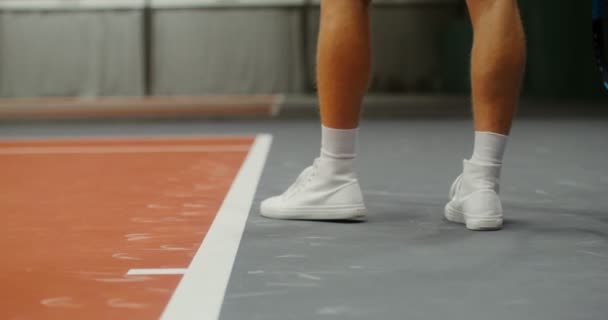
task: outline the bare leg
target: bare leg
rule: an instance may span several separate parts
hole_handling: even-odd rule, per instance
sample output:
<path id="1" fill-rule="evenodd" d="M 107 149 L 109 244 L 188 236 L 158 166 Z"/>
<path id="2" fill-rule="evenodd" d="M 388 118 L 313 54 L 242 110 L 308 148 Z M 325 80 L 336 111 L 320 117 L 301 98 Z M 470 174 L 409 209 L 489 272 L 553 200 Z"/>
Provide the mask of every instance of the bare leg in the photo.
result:
<path id="1" fill-rule="evenodd" d="M 317 77 L 321 114 L 321 121 L 325 127 L 340 129 L 352 129 L 358 126 L 360 116 L 362 99 L 366 92 L 370 76 L 371 62 L 371 51 L 369 25 L 369 1 L 363 0 L 322 0 L 321 5 L 321 19 L 317 55 Z"/>
<path id="2" fill-rule="evenodd" d="M 474 39 L 471 68 L 473 105 L 476 131 L 485 131 L 508 135 L 518 103 L 524 68 L 526 51 L 525 42 L 525 37 L 516 0 L 466 0 L 474 30 Z"/>

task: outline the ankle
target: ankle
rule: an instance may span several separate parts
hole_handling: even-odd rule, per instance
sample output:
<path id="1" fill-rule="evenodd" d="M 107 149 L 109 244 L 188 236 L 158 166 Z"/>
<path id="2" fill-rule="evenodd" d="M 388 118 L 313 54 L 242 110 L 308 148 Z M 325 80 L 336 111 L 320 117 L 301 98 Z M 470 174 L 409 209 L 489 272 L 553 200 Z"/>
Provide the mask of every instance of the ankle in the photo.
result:
<path id="1" fill-rule="evenodd" d="M 339 175 L 350 174 L 354 173 L 354 159 L 347 159 L 327 157 L 323 155 L 316 160 L 317 171 L 324 175 Z"/>
<path id="2" fill-rule="evenodd" d="M 475 137 L 474 150 L 470 162 L 480 165 L 502 165 L 502 162 L 508 138 L 507 136 L 491 132 L 475 131 Z"/>
<path id="3" fill-rule="evenodd" d="M 355 158 L 358 132 L 358 128 L 350 129 L 336 129 L 322 126 L 322 138 L 321 157 L 322 159 L 345 160 L 351 160 Z"/>
<path id="4" fill-rule="evenodd" d="M 464 162 L 463 177 L 465 189 L 469 192 L 480 190 L 493 190 L 498 193 L 499 189 L 499 182 L 501 171 L 501 165 L 485 165 L 465 160 Z"/>

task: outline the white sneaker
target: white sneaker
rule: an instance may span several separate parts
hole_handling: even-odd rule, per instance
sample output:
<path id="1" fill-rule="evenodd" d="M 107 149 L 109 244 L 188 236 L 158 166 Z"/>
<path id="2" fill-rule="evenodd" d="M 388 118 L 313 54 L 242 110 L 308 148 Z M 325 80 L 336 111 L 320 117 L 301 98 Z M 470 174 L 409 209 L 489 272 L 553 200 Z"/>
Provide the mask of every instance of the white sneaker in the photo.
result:
<path id="1" fill-rule="evenodd" d="M 261 204 L 261 215 L 269 218 L 297 220 L 346 220 L 363 218 L 367 212 L 364 204 L 361 190 L 356 175 L 352 169 L 352 160 L 335 160 L 324 158 L 317 158 L 313 165 L 305 169 L 291 186 L 281 195 L 264 200 Z"/>
<path id="2" fill-rule="evenodd" d="M 465 224 L 468 229 L 473 230 L 497 230 L 502 228 L 503 220 L 503 212 L 501 202 L 498 195 L 499 191 L 499 186 L 500 166 L 479 165 L 464 159 L 463 172 L 454 182 L 450 191 L 450 201 L 445 207 L 445 215 L 446 219 L 453 222 Z"/>

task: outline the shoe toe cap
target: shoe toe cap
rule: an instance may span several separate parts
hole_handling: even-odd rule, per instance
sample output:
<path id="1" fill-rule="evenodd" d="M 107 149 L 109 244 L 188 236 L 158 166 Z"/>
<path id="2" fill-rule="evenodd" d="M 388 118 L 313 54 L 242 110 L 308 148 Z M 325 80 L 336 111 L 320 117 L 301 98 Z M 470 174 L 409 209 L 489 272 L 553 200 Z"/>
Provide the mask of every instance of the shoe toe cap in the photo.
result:
<path id="1" fill-rule="evenodd" d="M 272 212 L 275 212 L 280 206 L 280 196 L 275 196 L 269 198 L 262 201 L 260 207 L 260 212 L 262 216 L 268 216 L 272 215 Z"/>

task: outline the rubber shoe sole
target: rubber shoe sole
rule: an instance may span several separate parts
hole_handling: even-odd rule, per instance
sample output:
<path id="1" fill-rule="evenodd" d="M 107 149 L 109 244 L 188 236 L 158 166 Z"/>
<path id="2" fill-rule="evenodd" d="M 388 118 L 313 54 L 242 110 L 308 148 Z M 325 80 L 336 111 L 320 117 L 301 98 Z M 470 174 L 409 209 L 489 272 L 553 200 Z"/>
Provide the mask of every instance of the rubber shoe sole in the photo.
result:
<path id="1" fill-rule="evenodd" d="M 286 220 L 359 220 L 365 218 L 367 211 L 365 207 L 360 205 L 354 206 L 342 206 L 314 207 L 303 207 L 276 209 L 266 207 L 262 204 L 261 211 L 261 215 L 267 218 Z"/>
<path id="2" fill-rule="evenodd" d="M 449 202 L 445 207 L 445 211 L 444 216 L 448 221 L 456 223 L 465 224 L 467 229 L 474 231 L 494 231 L 502 229 L 503 223 L 503 218 L 478 218 L 467 216 L 460 210 L 454 207 L 453 203 Z"/>

